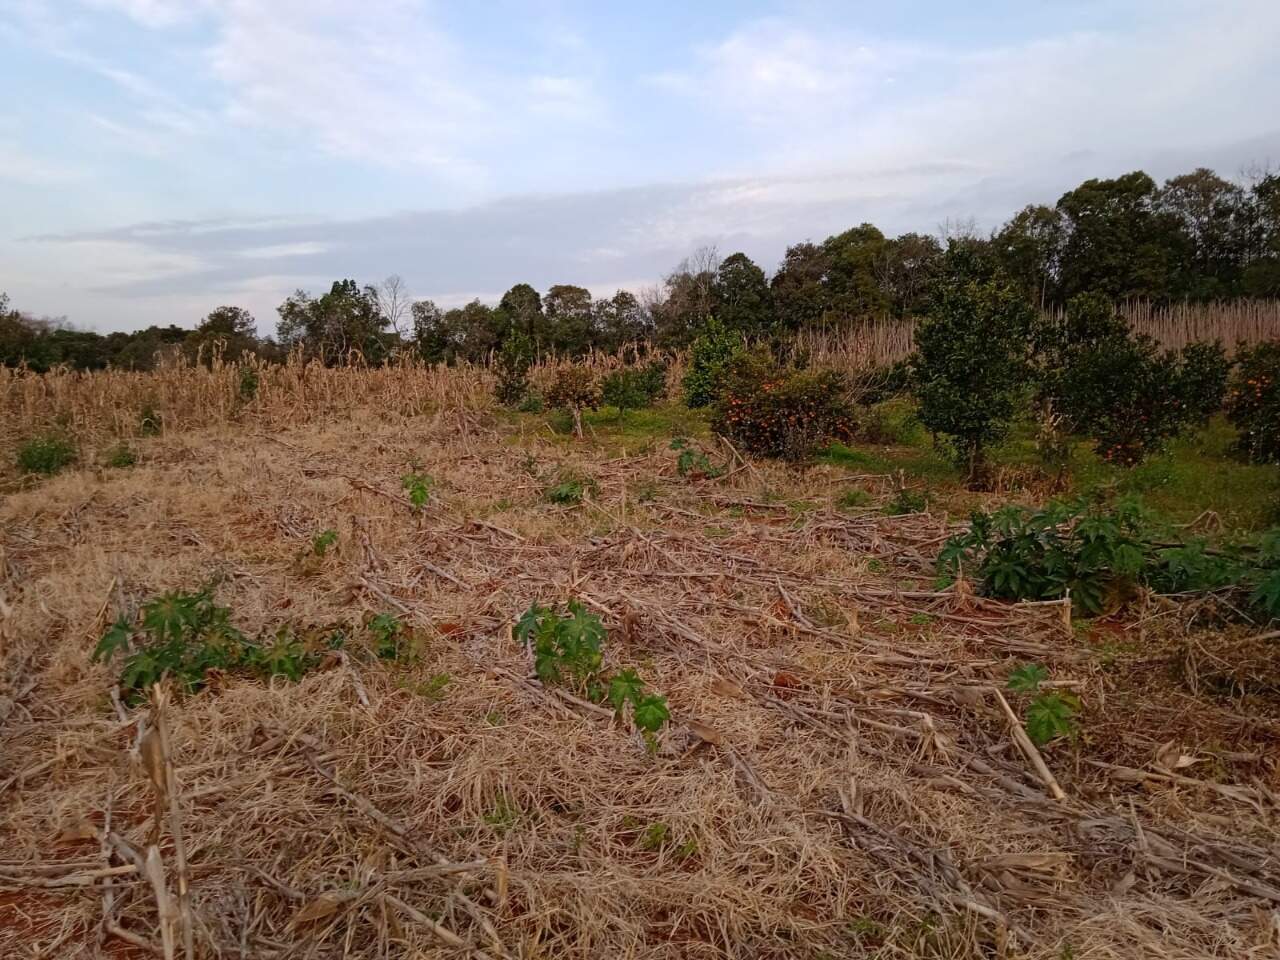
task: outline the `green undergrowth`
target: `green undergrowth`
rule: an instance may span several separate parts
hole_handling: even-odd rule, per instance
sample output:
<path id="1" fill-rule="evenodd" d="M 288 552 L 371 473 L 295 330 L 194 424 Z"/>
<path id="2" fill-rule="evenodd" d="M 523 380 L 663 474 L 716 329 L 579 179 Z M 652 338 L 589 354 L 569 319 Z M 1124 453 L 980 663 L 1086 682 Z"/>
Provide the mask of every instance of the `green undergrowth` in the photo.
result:
<path id="1" fill-rule="evenodd" d="M 410 663 L 417 659 L 423 643 L 420 634 L 391 614 L 377 614 L 360 626 L 338 624 L 307 626 L 286 622 L 250 635 L 235 625 L 231 608 L 216 603 L 212 584 L 193 591 L 170 591 L 145 602 L 134 616 L 120 615 L 101 637 L 92 654 L 92 662 L 120 663 L 119 688 L 127 702 L 138 703 L 152 685 L 169 679 L 184 693 L 197 693 L 218 676 L 243 676 L 267 681 L 277 678 L 295 682 L 344 650 L 359 659 L 379 659 Z"/>
<path id="2" fill-rule="evenodd" d="M 1062 498 L 1110 492 L 1141 495 L 1148 509 L 1168 523 L 1185 524 L 1203 517 L 1222 530 L 1243 533 L 1260 531 L 1280 521 L 1280 469 L 1274 465 L 1245 463 L 1233 450 L 1236 432 L 1221 415 L 1202 428 L 1177 439 L 1139 465 L 1129 468 L 1103 462 L 1083 440 L 1072 445 L 1068 461 L 1066 486 L 1051 495 Z M 934 448 L 927 433 L 903 428 L 896 435 L 907 442 L 879 443 L 862 440 L 830 446 L 818 461 L 854 473 L 905 474 L 908 480 L 924 481 L 937 504 L 954 512 L 967 512 L 984 498 L 965 489 L 962 472 Z M 1009 439 L 992 453 L 993 468 L 1007 470 L 1009 499 L 1036 499 L 1049 480 L 1037 457 L 1034 424 L 1017 423 Z M 880 406 L 893 406 L 892 421 L 901 424 L 909 417 L 904 400 L 894 400 Z"/>

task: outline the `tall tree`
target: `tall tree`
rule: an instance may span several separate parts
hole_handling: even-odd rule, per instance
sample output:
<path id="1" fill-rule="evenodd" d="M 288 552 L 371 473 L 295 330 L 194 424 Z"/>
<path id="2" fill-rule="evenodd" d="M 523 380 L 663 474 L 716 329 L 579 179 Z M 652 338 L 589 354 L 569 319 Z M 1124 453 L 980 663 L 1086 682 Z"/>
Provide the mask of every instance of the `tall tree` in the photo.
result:
<path id="1" fill-rule="evenodd" d="M 1064 216 L 1058 209 L 1042 205 L 1027 205 L 995 234 L 992 241 L 994 255 L 1011 281 L 1017 285 L 1025 297 L 1042 308 L 1056 298 L 1065 232 Z"/>
<path id="2" fill-rule="evenodd" d="M 628 344 L 633 344 L 651 337 L 653 332 L 649 315 L 635 295 L 625 290 L 618 290 L 612 298 L 595 300 L 593 323 L 595 345 L 607 352 L 615 352 Z"/>
<path id="3" fill-rule="evenodd" d="M 278 333 L 282 343 L 290 346 L 301 345 L 306 353 L 329 365 L 344 362 L 356 352 L 372 363 L 383 362 L 389 351 L 384 332 L 388 323 L 378 307 L 376 291 L 371 287 L 360 288 L 353 279 L 334 281 L 329 292 L 318 298 L 312 298 L 307 292 L 300 290 L 285 300 L 278 309 L 280 317 Z"/>
<path id="4" fill-rule="evenodd" d="M 549 289 L 544 302 L 545 313 L 551 346 L 558 352 L 571 356 L 580 356 L 593 346 L 593 306 L 591 294 L 583 287 L 571 285 L 554 285 Z"/>
<path id="5" fill-rule="evenodd" d="M 738 252 L 727 257 L 719 266 L 714 284 L 715 314 L 725 328 L 751 338 L 765 335 L 773 331 L 776 319 L 769 283 L 762 269 L 745 254 Z"/>
<path id="6" fill-rule="evenodd" d="M 824 247 L 806 241 L 787 248 L 784 258 L 770 284 L 778 322 L 783 329 L 793 331 L 820 323 L 829 311 L 829 293 L 825 282 L 830 263 L 828 255 Z"/>
<path id="7" fill-rule="evenodd" d="M 655 331 L 658 341 L 664 346 L 683 346 L 690 342 L 701 327 L 714 315 L 716 306 L 715 283 L 719 262 L 718 254 L 713 247 L 705 247 L 696 251 L 663 280 L 663 297 L 654 309 Z"/>
<path id="8" fill-rule="evenodd" d="M 1243 272 L 1242 287 L 1244 293 L 1251 296 L 1268 297 L 1280 297 L 1280 174 L 1270 173 L 1258 177 L 1249 192 L 1248 210 L 1248 262 Z"/>
<path id="9" fill-rule="evenodd" d="M 1190 244 L 1188 268 L 1179 279 L 1180 293 L 1195 299 L 1207 299 L 1228 296 L 1238 292 L 1248 249 L 1249 213 L 1246 193 L 1240 186 L 1222 178 L 1209 169 L 1199 168 L 1192 172 L 1174 177 L 1166 181 L 1158 196 L 1157 209 L 1171 217 Z"/>
<path id="10" fill-rule="evenodd" d="M 859 226 L 828 238 L 823 245 L 828 261 L 825 281 L 828 291 L 828 309 L 838 320 L 847 321 L 885 313 L 890 309 L 890 299 L 877 279 L 877 265 L 885 257 L 888 241 L 879 229 L 867 222 Z"/>
<path id="11" fill-rule="evenodd" d="M 927 309 L 928 292 L 940 266 L 943 249 L 935 237 L 914 233 L 907 233 L 885 243 L 873 265 L 876 281 L 882 293 L 887 299 L 891 313 L 898 317 L 917 316 Z"/>
<path id="12" fill-rule="evenodd" d="M 1144 172 L 1136 171 L 1111 180 L 1090 179 L 1061 197 L 1056 207 L 1063 215 L 1066 234 L 1062 255 L 1060 296 L 1065 299 L 1083 292 L 1100 291 L 1115 299 L 1138 297 L 1165 300 L 1172 294 L 1178 261 L 1185 255 L 1186 239 L 1175 220 L 1154 210 L 1157 193 L 1155 182 Z"/>
<path id="13" fill-rule="evenodd" d="M 185 340 L 184 351 L 190 358 L 203 357 L 207 362 L 215 351 L 220 351 L 223 356 L 230 359 L 240 358 L 245 352 L 256 352 L 259 346 L 255 318 L 245 309 L 237 306 L 225 305 L 212 310 Z"/>
<path id="14" fill-rule="evenodd" d="M 433 363 L 453 361 L 457 354 L 457 345 L 450 329 L 445 320 L 445 314 L 432 300 L 421 300 L 413 303 L 410 308 L 411 327 L 412 333 L 411 341 L 414 351 L 420 359 Z"/>
<path id="15" fill-rule="evenodd" d="M 498 303 L 496 319 L 500 330 L 495 347 L 500 346 L 508 331 L 517 331 L 530 339 L 538 350 L 543 350 L 551 347 L 549 330 L 541 296 L 532 286 L 526 283 L 519 283 L 508 290 Z"/>
<path id="16" fill-rule="evenodd" d="M 444 317 L 445 326 L 450 332 L 460 357 L 473 362 L 482 362 L 488 359 L 492 353 L 500 349 L 510 329 L 509 320 L 505 313 L 474 299 L 463 307 L 449 310 Z"/>

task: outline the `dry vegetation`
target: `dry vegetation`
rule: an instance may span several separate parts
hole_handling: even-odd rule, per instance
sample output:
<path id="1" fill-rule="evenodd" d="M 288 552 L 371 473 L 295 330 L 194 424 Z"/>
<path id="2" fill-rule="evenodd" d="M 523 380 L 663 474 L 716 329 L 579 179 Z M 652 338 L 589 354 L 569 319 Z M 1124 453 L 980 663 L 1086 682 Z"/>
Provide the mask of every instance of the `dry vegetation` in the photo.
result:
<path id="1" fill-rule="evenodd" d="M 698 483 L 680 476 L 665 442 L 572 443 L 535 418 L 502 418 L 487 409 L 488 374 L 405 366 L 380 370 L 264 368 L 253 400 L 237 401 L 238 368 L 38 378 L 1 373 L 7 445 L 22 427 L 51 416 L 88 446 L 134 431 L 144 404 L 162 412 L 162 436 L 138 440 L 139 466 L 119 471 L 82 466 L 29 489 L 16 482 L 0 506 L 0 956 L 182 956 L 188 935 L 196 957 L 832 958 L 837 957 L 1264 957 L 1280 947 L 1280 846 L 1276 840 L 1279 710 L 1270 681 L 1220 676 L 1221 649 L 1182 637 L 1182 610 L 1161 606 L 1104 636 L 1076 636 L 1061 604 L 1004 605 L 933 587 L 932 558 L 950 526 L 945 515 L 882 516 L 892 480 L 817 467 L 803 475 L 734 458 L 725 477 Z M 298 683 L 222 678 L 196 696 L 127 709 L 111 695 L 115 672 L 88 659 L 107 622 L 160 592 L 216 581 L 218 599 L 249 634 L 292 624 L 302 635 L 392 612 L 413 628 L 421 649 L 412 663 L 334 654 Z M 654 749 L 608 711 L 536 681 L 511 626 L 528 604 L 574 597 L 605 618 L 610 666 L 636 666 L 673 711 Z M 1085 703 L 1082 739 L 1038 751 L 1025 740 L 1001 690 L 1011 669 L 1034 661 Z M 545 487 L 568 470 L 593 481 L 587 503 L 569 509 L 545 502 Z M 431 504 L 416 515 L 400 489 L 409 463 L 436 478 Z M 306 558 L 312 536 L 331 528 L 340 538 L 323 559 Z M 866 507 L 841 512 L 835 500 L 854 485 L 866 488 Z"/>
<path id="2" fill-rule="evenodd" d="M 1234 300 L 1225 302 L 1185 303 L 1163 306 L 1141 300 L 1121 305 L 1121 312 L 1129 321 L 1135 332 L 1149 336 L 1166 349 L 1180 349 L 1194 342 L 1220 340 L 1230 355 L 1238 344 L 1255 344 L 1274 338 L 1280 326 L 1280 300 Z M 796 339 L 797 347 L 809 356 L 814 363 L 839 369 L 856 370 L 885 366 L 906 358 L 914 348 L 915 320 L 874 320 L 842 331 L 811 330 L 799 332 Z"/>

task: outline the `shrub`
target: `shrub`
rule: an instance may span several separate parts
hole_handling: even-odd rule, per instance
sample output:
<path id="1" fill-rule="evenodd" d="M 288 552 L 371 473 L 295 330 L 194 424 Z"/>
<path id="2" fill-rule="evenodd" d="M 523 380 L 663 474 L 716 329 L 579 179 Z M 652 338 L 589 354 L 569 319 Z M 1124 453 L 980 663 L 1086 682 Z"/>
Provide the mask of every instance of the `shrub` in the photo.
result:
<path id="1" fill-rule="evenodd" d="M 934 291 L 929 313 L 916 330 L 917 350 L 911 361 L 912 381 L 919 404 L 918 419 L 936 436 L 944 439 L 957 461 L 966 467 L 971 484 L 981 480 L 986 471 L 986 450 L 1005 436 L 1016 411 L 1028 370 L 1026 343 L 1036 313 L 1011 285 L 996 279 L 979 280 L 957 276 Z"/>
<path id="2" fill-rule="evenodd" d="M 616 407 L 621 411 L 648 407 L 666 394 L 667 363 L 663 360 L 653 360 L 643 366 L 623 368 L 606 375 L 601 384 L 602 402 Z"/>
<path id="3" fill-rule="evenodd" d="M 243 364 L 239 369 L 238 394 L 241 401 L 247 403 L 252 401 L 256 396 L 260 381 L 259 374 L 253 366 Z"/>
<path id="4" fill-rule="evenodd" d="M 742 351 L 732 362 L 723 375 L 720 397 L 715 406 L 712 428 L 738 443 L 746 452 L 793 461 L 802 461 L 833 441 L 851 439 L 854 429 L 855 419 L 844 376 L 834 371 L 797 370 L 783 366 L 765 349 Z"/>
<path id="5" fill-rule="evenodd" d="M 856 488 L 850 488 L 840 495 L 836 503 L 843 509 L 851 510 L 867 506 L 871 501 L 871 496 L 867 491 Z"/>
<path id="6" fill-rule="evenodd" d="M 597 409 L 600 403 L 600 388 L 591 369 L 584 364 L 574 364 L 562 367 L 557 370 L 551 386 L 546 395 L 546 403 L 554 408 L 568 411 L 572 415 L 574 434 L 578 439 L 583 439 L 582 412 L 584 408 Z"/>
<path id="7" fill-rule="evenodd" d="M 1201 539 L 1172 543 L 1154 527 L 1138 500 L 1128 497 L 1111 506 L 1095 502 L 1055 503 L 1039 511 L 1011 505 L 993 513 L 973 513 L 970 531 L 950 538 L 939 556 L 939 570 L 949 575 L 973 575 L 984 595 L 1006 599 L 1050 600 L 1070 596 L 1078 612 L 1091 616 L 1124 599 L 1140 586 L 1165 594 L 1224 592 L 1265 619 L 1280 618 L 1280 531 L 1269 532 L 1254 543 L 1209 548 Z"/>
<path id="8" fill-rule="evenodd" d="M 1203 424 L 1223 407 L 1231 365 L 1220 342 L 1196 341 L 1183 348 L 1179 355 L 1180 369 L 1178 388 L 1189 422 Z"/>
<path id="9" fill-rule="evenodd" d="M 402 487 L 405 491 L 412 511 L 417 514 L 421 513 L 429 502 L 434 481 L 430 475 L 422 474 L 416 468 L 401 477 Z"/>
<path id="10" fill-rule="evenodd" d="M 534 346 L 529 337 L 519 332 L 513 332 L 506 339 L 496 357 L 495 370 L 497 378 L 495 386 L 495 400 L 506 407 L 519 407 L 529 394 L 528 373 L 532 366 L 534 357 Z"/>
<path id="11" fill-rule="evenodd" d="M 201 689 L 213 671 L 229 672 L 240 669 L 260 676 L 284 676 L 295 681 L 320 658 L 308 652 L 287 627 L 282 627 L 266 642 L 250 642 L 231 622 L 229 608 L 215 604 L 211 586 L 189 593 L 177 591 L 166 593 L 144 604 L 136 622 L 122 616 L 107 630 L 95 648 L 91 660 L 108 662 L 119 653 L 124 658 L 119 684 L 127 699 L 136 703 L 151 685 L 169 675 L 189 693 Z"/>
<path id="12" fill-rule="evenodd" d="M 1280 462 L 1280 339 L 1239 350 L 1237 354 L 1237 370 L 1231 384 L 1226 403 L 1228 417 L 1239 432 L 1238 449 L 1253 462 Z"/>
<path id="13" fill-rule="evenodd" d="M 107 450 L 105 457 L 106 465 L 113 468 L 127 468 L 135 465 L 137 461 L 137 455 L 127 444 L 121 443 Z"/>
<path id="14" fill-rule="evenodd" d="M 683 437 L 676 437 L 671 441 L 670 449 L 678 452 L 676 467 L 679 476 L 696 480 L 717 478 L 724 475 L 727 467 L 713 464 L 707 453 L 694 443 Z"/>
<path id="15" fill-rule="evenodd" d="M 52 476 L 76 461 L 77 455 L 76 447 L 68 440 L 60 435 L 49 434 L 26 441 L 19 449 L 17 459 L 17 466 L 23 473 L 38 473 Z"/>
<path id="16" fill-rule="evenodd" d="M 311 540 L 312 555 L 318 558 L 324 558 L 330 547 L 334 546 L 338 540 L 338 534 L 336 530 L 329 528 L 314 534 Z"/>
<path id="17" fill-rule="evenodd" d="M 373 650 L 378 659 L 391 660 L 402 660 L 411 659 L 415 653 L 415 639 L 412 633 L 397 616 L 386 613 L 380 613 L 370 617 L 365 627 L 373 641 Z"/>
<path id="18" fill-rule="evenodd" d="M 914 491 L 904 486 L 900 486 L 893 497 L 884 509 L 884 513 L 889 516 L 902 516 L 911 514 L 922 513 L 928 509 L 928 499 L 927 495 Z"/>
<path id="19" fill-rule="evenodd" d="M 950 538 L 939 556 L 939 564 L 945 573 L 974 575 L 984 595 L 1011 600 L 1051 600 L 1069 595 L 1080 612 L 1096 615 L 1114 598 L 1132 589 L 1144 567 L 1143 539 L 1145 515 L 1135 500 L 1125 500 L 1112 512 L 1104 508 L 1056 503 L 1040 511 L 1010 505 L 993 513 L 974 512 L 969 532 Z"/>
<path id="20" fill-rule="evenodd" d="M 1072 739 L 1079 733 L 1075 718 L 1080 708 L 1079 700 L 1068 691 L 1041 691 L 1040 686 L 1048 677 L 1047 670 L 1036 664 L 1028 664 L 1013 671 L 1008 678 L 1007 687 L 1012 692 L 1029 696 L 1025 716 L 1025 728 L 1032 741 L 1039 746 L 1044 746 L 1058 737 Z"/>
<path id="21" fill-rule="evenodd" d="M 574 474 L 561 474 L 557 481 L 545 491 L 545 497 L 551 503 L 564 506 L 570 506 L 580 504 L 588 492 L 594 492 L 596 488 L 594 481 Z"/>
<path id="22" fill-rule="evenodd" d="M 1191 344 L 1180 353 L 1160 351 L 1154 339 L 1133 335 L 1108 298 L 1093 293 L 1072 298 L 1061 321 L 1051 321 L 1037 329 L 1036 348 L 1041 362 L 1040 391 L 1042 401 L 1061 419 L 1064 430 L 1089 439 L 1102 459 L 1128 466 L 1135 464 L 1191 424 L 1204 421 L 1221 406 L 1228 365 L 1220 344 L 1200 342 Z"/>
<path id="23" fill-rule="evenodd" d="M 728 330 L 713 317 L 705 325 L 690 347 L 687 371 L 682 382 L 683 398 L 686 405 L 691 408 L 701 408 L 715 403 L 720 394 L 723 378 L 731 361 L 744 346 L 740 335 Z"/>
<path id="24" fill-rule="evenodd" d="M 607 632 L 600 618 L 575 601 L 569 601 L 567 613 L 560 613 L 553 608 L 532 604 L 515 625 L 514 638 L 532 651 L 536 674 L 543 683 L 564 683 L 598 704 L 607 699 L 620 718 L 629 703 L 633 724 L 644 733 L 646 741 L 652 747 L 654 734 L 669 720 L 670 715 L 665 696 L 645 693 L 645 684 L 633 669 L 624 670 L 611 677 L 603 672 L 603 647 Z"/>

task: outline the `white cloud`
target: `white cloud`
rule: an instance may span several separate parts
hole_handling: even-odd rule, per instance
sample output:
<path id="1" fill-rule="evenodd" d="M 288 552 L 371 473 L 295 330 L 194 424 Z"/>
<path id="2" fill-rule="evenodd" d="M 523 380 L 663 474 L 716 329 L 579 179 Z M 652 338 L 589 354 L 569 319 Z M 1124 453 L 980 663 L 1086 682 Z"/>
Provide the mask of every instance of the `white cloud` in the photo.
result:
<path id="1" fill-rule="evenodd" d="M 281 258 L 310 256 L 323 253 L 331 248 L 331 244 L 315 241 L 303 241 L 301 242 L 277 244 L 249 248 L 239 251 L 238 255 L 248 259 L 277 259 Z"/>
<path id="2" fill-rule="evenodd" d="M 1066 17 L 1063 32 L 990 48 L 896 43 L 841 29 L 823 30 L 770 19 L 739 26 L 719 42 L 698 51 L 687 69 L 649 79 L 740 131 L 754 132 L 758 145 L 745 165 L 726 168 L 733 173 L 882 168 L 941 159 L 997 171 L 1019 161 L 1033 163 L 1090 145 L 1114 156 L 1150 145 L 1154 137 L 1171 144 L 1204 143 L 1259 134 L 1258 79 L 1270 72 L 1280 28 L 1280 4 L 1272 0 L 1233 0 L 1203 5 L 1170 0 L 1146 4 L 1153 16 L 1137 33 L 1073 32 Z"/>
<path id="3" fill-rule="evenodd" d="M 117 12 L 148 28 L 161 29 L 188 22 L 205 13 L 220 0 L 80 0 L 84 5 L 93 9 Z"/>
<path id="4" fill-rule="evenodd" d="M 237 121 L 275 132 L 302 134 L 333 154 L 378 164 L 402 164 L 433 168 L 462 180 L 479 174 L 467 153 L 496 125 L 495 113 L 485 98 L 474 90 L 458 48 L 414 6 L 394 0 L 373 0 L 362 4 L 359 19 L 348 16 L 350 5 L 332 0 L 230 0 L 223 7 L 210 62 L 231 97 L 227 115 Z"/>
<path id="5" fill-rule="evenodd" d="M 654 85 L 693 98 L 714 111 L 778 133 L 815 123 L 838 126 L 850 120 L 850 112 L 877 100 L 901 72 L 925 67 L 939 55 L 923 47 L 882 41 L 843 31 L 819 31 L 768 18 L 738 27 L 720 42 L 697 50 L 690 68 L 649 77 Z"/>
<path id="6" fill-rule="evenodd" d="M 83 170 L 57 163 L 52 163 L 25 150 L 16 144 L 0 140 L 0 181 L 9 181 L 30 186 L 47 186 L 64 184 L 84 179 L 87 174 Z"/>

